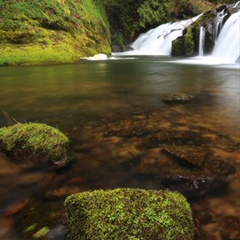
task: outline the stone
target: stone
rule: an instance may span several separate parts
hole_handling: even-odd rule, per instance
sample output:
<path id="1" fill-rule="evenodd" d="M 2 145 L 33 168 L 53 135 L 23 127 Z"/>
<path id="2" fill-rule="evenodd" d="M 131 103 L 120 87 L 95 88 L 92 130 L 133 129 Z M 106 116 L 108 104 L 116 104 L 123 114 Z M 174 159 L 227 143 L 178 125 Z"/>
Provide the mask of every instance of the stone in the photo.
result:
<path id="1" fill-rule="evenodd" d="M 17 123 L 17 124 L 10 126 L 0 128 L 0 143 L 4 151 L 18 164 L 31 163 L 43 165 L 53 165 L 59 167 L 65 166 L 69 162 L 67 156 L 67 152 L 69 144 L 69 139 L 61 132 L 57 129 L 52 127 L 45 124 L 37 123 Z"/>
<path id="2" fill-rule="evenodd" d="M 195 96 L 191 94 L 181 93 L 175 93 L 175 94 L 163 96 L 162 99 L 163 102 L 172 103 L 181 103 L 188 102 L 194 99 L 195 97 Z"/>
<path id="3" fill-rule="evenodd" d="M 68 196 L 65 201 L 65 206 L 67 213 L 67 218 L 69 231 L 68 240 L 79 240 L 84 239 L 88 240 L 105 239 L 151 239 L 158 240 L 163 239 L 167 240 L 174 239 L 179 239 L 194 240 L 194 223 L 190 206 L 185 197 L 178 192 L 150 190 L 127 188 L 120 188 L 111 190 L 98 190 L 80 193 Z"/>

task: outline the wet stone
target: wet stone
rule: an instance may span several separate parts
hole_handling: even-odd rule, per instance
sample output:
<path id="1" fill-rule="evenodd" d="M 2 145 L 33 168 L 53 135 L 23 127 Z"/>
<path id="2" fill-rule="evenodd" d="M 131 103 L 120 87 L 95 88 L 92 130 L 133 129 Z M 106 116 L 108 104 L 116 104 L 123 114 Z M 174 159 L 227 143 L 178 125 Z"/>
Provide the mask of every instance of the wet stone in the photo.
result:
<path id="1" fill-rule="evenodd" d="M 226 162 L 228 161 L 213 159 L 208 159 L 210 160 L 206 161 L 205 168 L 209 171 L 219 175 L 230 175 L 235 173 L 236 172 L 236 168 L 230 163 Z"/>
<path id="2" fill-rule="evenodd" d="M 203 147 L 193 146 L 181 146 L 181 149 L 180 147 L 172 146 L 167 146 L 163 151 L 173 156 L 174 159 L 180 163 L 185 165 L 189 164 L 193 166 L 202 168 L 204 164 L 206 157 L 210 155 L 210 150 L 202 148 Z"/>
<path id="3" fill-rule="evenodd" d="M 169 188 L 169 189 L 178 191 L 190 198 L 198 198 L 206 195 L 207 194 L 217 194 L 219 190 L 227 189 L 228 183 L 227 179 L 218 176 L 210 175 L 206 173 L 195 173 L 197 174 L 192 174 L 188 175 L 188 174 L 183 175 L 177 174 L 170 174 L 163 179 L 162 182 L 163 186 Z"/>
<path id="4" fill-rule="evenodd" d="M 191 94 L 181 93 L 178 93 L 170 95 L 162 96 L 162 101 L 168 103 L 183 103 L 188 102 L 194 99 L 195 97 L 195 96 Z"/>

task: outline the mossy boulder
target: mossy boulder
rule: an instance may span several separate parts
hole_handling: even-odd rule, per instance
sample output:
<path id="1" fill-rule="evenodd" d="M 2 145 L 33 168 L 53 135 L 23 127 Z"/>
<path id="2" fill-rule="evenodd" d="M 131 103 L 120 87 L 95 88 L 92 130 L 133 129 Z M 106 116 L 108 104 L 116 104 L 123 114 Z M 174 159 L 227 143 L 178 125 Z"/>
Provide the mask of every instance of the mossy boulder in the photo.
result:
<path id="1" fill-rule="evenodd" d="M 0 0 L 0 14 L 1 18 L 0 25 L 0 49 L 1 53 L 0 60 L 0 65 L 29 64 L 64 63 L 77 61 L 82 57 L 92 56 L 98 53 L 103 53 L 110 54 L 111 50 L 109 24 L 101 0 L 44 0 L 40 1 L 36 0 L 26 0 L 10 1 Z"/>
<path id="2" fill-rule="evenodd" d="M 69 143 L 69 139 L 62 133 L 57 129 L 48 125 L 40 123 L 17 123 L 17 124 L 0 128 L 0 142 L 3 150 L 16 162 L 20 164 L 27 163 L 31 163 L 43 165 L 51 165 L 53 164 L 58 167 L 63 167 L 68 163 L 67 154 Z"/>
<path id="3" fill-rule="evenodd" d="M 166 190 L 149 190 L 125 188 L 110 190 L 98 190 L 80 193 L 68 196 L 65 201 L 65 206 L 67 214 L 69 233 L 68 240 L 96 240 L 125 239 L 144 240 L 149 239 L 160 240 L 167 240 L 182 239 L 187 240 L 194 239 L 194 224 L 190 207 L 184 196 L 177 192 L 173 192 Z"/>

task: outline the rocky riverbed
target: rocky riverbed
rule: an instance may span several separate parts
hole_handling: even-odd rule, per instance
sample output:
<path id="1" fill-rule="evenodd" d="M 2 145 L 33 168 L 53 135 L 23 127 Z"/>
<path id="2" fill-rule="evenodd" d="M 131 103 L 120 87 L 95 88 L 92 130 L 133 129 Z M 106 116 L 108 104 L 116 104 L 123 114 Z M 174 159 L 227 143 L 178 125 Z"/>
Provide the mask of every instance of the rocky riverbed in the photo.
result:
<path id="1" fill-rule="evenodd" d="M 19 167 L 10 162 L 7 163 L 7 158 L 2 152 L 0 156 L 2 166 L 1 177 L 2 181 L 1 190 L 4 194 L 1 200 L 1 208 L 2 216 L 0 220 L 1 235 L 7 239 L 32 239 L 40 236 L 44 239 L 67 239 L 67 226 L 63 204 L 65 197 L 71 194 L 93 189 L 112 189 L 118 187 L 135 187 L 149 189 L 167 189 L 176 190 L 184 194 L 191 204 L 194 214 L 196 225 L 196 239 L 217 240 L 229 239 L 234 240 L 240 239 L 240 223 L 239 219 L 240 207 L 239 201 L 240 173 L 240 141 L 237 134 L 231 134 L 225 130 L 222 124 L 215 120 L 220 118 L 219 113 L 213 112 L 204 119 L 188 110 L 194 102 L 174 103 L 162 113 L 157 107 L 150 109 L 136 108 L 130 112 L 110 113 L 94 121 L 80 122 L 69 128 L 67 133 L 71 140 L 72 157 L 72 163 L 65 168 L 60 170 Z M 15 184 L 8 185 L 8 189 L 4 189 L 4 183 L 12 174 L 16 179 Z"/>

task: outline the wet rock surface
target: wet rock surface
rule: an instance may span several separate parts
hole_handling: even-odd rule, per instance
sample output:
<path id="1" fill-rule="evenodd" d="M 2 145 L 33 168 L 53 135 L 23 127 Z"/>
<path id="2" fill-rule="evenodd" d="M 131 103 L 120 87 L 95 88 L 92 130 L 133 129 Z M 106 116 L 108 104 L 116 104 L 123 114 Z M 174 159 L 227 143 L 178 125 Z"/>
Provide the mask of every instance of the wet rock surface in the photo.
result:
<path id="1" fill-rule="evenodd" d="M 162 98 L 161 98 L 163 102 L 170 103 L 181 103 L 188 102 L 194 99 L 195 97 L 195 96 L 191 94 L 181 93 L 174 93 L 176 94 L 162 96 Z"/>

